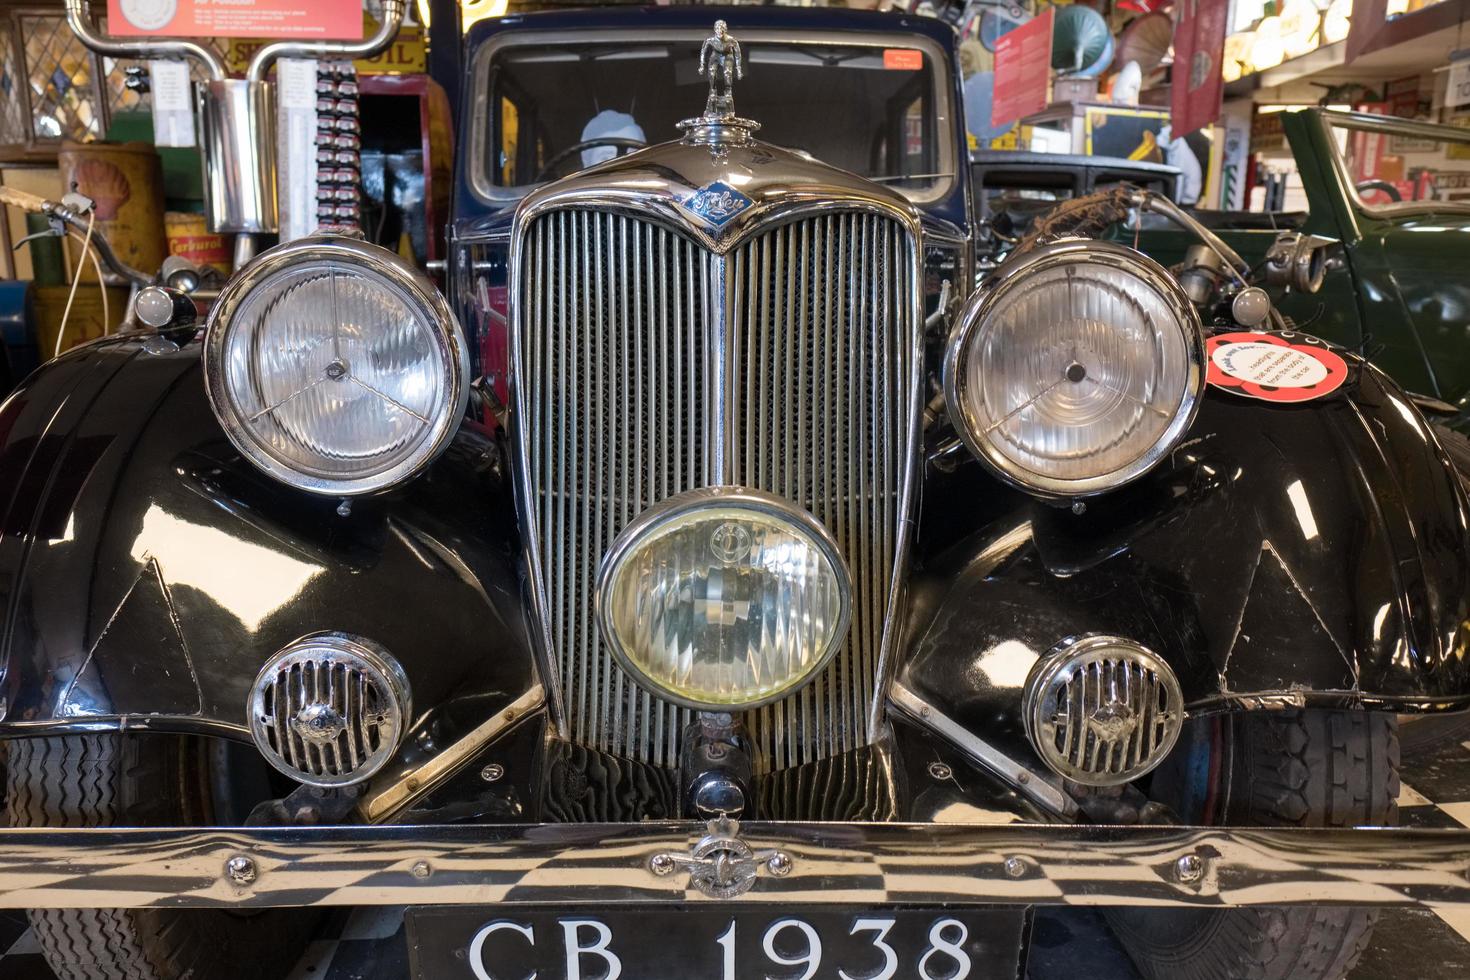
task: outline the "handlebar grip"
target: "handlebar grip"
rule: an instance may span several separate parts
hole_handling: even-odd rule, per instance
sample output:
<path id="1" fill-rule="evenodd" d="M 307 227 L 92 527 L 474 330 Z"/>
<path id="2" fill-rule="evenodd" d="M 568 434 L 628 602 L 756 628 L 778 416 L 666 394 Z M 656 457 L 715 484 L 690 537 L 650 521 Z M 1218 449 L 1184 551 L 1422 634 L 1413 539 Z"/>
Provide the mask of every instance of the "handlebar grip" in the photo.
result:
<path id="1" fill-rule="evenodd" d="M 0 186 L 0 204 L 10 205 L 29 212 L 42 213 L 47 202 L 42 197 L 10 187 Z"/>

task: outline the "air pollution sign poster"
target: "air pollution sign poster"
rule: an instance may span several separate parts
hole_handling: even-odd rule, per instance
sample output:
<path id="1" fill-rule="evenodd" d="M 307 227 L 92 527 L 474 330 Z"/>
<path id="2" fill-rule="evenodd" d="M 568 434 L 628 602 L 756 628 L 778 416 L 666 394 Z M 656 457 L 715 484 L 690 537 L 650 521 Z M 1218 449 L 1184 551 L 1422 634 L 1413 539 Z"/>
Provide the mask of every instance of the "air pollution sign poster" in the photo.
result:
<path id="1" fill-rule="evenodd" d="M 1223 91 L 1222 62 L 1229 0 L 1180 0 L 1176 5 L 1174 39 L 1174 59 L 1171 80 L 1171 131 L 1174 138 L 1186 136 L 1219 118 Z"/>
<path id="2" fill-rule="evenodd" d="M 289 38 L 296 39 L 357 39 L 363 37 L 362 0 L 313 0 L 309 4 L 296 0 L 107 0 L 108 31 L 117 36 Z"/>
<path id="3" fill-rule="evenodd" d="M 999 128 L 1045 108 L 1050 74 L 1053 10 L 1049 8 L 1045 13 L 1001 36 L 996 44 L 994 87 L 991 125 Z"/>

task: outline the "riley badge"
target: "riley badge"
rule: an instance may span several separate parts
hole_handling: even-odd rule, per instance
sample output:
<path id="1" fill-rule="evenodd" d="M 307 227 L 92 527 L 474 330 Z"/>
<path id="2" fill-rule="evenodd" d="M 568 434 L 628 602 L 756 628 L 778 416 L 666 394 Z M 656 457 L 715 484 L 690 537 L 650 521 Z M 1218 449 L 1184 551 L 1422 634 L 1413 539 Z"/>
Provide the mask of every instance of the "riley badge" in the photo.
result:
<path id="1" fill-rule="evenodd" d="M 698 190 L 683 200 L 682 205 L 690 212 L 714 227 L 719 228 L 754 204 L 750 198 L 721 181 L 715 181 Z"/>

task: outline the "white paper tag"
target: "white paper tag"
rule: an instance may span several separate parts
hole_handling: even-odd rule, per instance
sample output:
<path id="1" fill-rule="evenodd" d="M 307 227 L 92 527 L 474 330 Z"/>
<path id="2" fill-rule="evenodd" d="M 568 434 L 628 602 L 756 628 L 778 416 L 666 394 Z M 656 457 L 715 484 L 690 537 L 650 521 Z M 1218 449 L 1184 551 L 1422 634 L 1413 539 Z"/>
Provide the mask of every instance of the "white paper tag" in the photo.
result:
<path id="1" fill-rule="evenodd" d="M 317 62 L 313 59 L 284 59 L 277 62 L 278 108 L 278 203 L 280 211 L 280 241 L 285 242 L 309 235 L 317 229 L 316 206 L 317 168 L 316 159 L 316 100 Z"/>
<path id="2" fill-rule="evenodd" d="M 286 110 L 314 108 L 316 103 L 317 64 L 314 59 L 282 59 L 277 62 L 277 86 L 279 105 Z"/>
<path id="3" fill-rule="evenodd" d="M 155 138 L 155 145 L 165 147 L 193 147 L 195 143 L 194 122 L 194 108 L 192 102 L 192 88 L 188 65 L 181 61 L 156 60 L 149 62 Z"/>
<path id="4" fill-rule="evenodd" d="M 1306 352 L 1295 348 L 1256 342 L 1239 342 L 1222 345 L 1212 353 L 1212 362 L 1225 374 L 1243 381 L 1279 388 L 1306 388 L 1321 384 L 1329 376 L 1327 366 L 1319 359 Z"/>

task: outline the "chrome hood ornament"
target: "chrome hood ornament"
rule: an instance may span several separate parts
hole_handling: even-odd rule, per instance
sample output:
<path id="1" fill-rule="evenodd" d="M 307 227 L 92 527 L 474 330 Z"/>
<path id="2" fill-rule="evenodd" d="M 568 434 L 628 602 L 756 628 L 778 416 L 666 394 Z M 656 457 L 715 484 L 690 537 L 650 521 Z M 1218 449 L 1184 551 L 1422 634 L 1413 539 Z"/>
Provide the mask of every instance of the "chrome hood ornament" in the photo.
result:
<path id="1" fill-rule="evenodd" d="M 734 114 L 733 83 L 744 78 L 740 42 L 730 33 L 724 20 L 717 20 L 714 25 L 713 34 L 704 41 L 700 51 L 698 72 L 708 78 L 709 91 L 704 115 L 679 122 L 678 128 L 684 132 L 686 142 L 716 146 L 739 145 L 749 142 L 752 133 L 761 126 L 755 121 L 738 117 Z"/>

